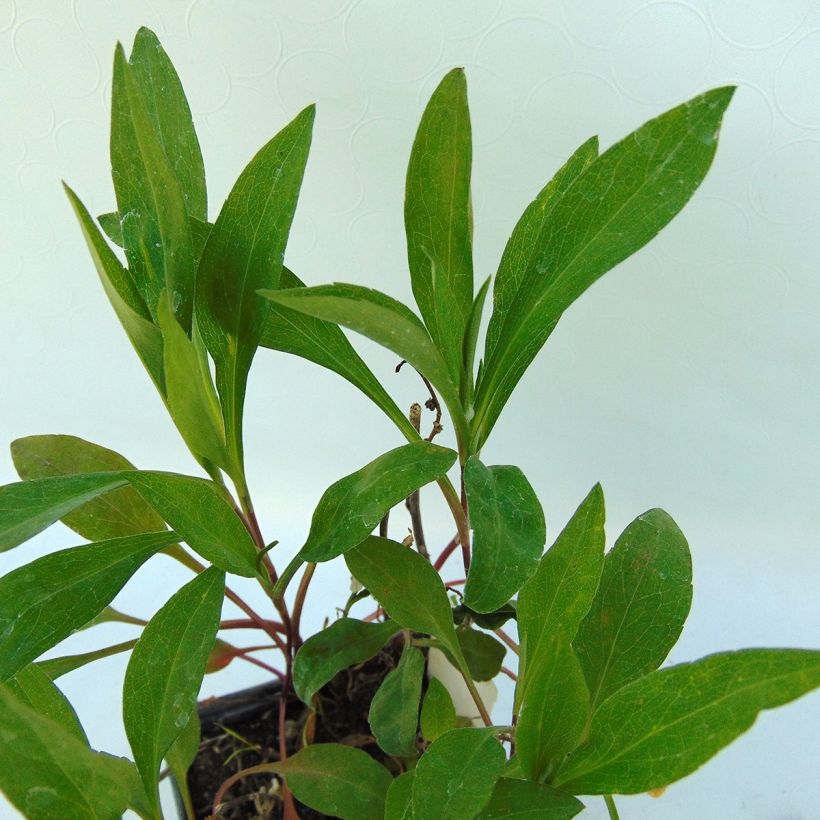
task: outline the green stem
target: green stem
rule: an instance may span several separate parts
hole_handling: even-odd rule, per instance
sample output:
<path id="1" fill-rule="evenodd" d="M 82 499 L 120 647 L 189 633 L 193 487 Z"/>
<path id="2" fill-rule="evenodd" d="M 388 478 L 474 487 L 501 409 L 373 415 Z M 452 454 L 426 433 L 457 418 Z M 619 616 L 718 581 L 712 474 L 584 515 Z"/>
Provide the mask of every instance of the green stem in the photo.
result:
<path id="1" fill-rule="evenodd" d="M 492 721 L 490 716 L 473 680 L 466 669 L 460 669 L 461 673 L 470 694 L 474 702 L 486 727 L 492 726 Z"/>
<path id="2" fill-rule="evenodd" d="M 613 799 L 611 795 L 607 794 L 603 795 L 606 806 L 609 814 L 610 820 L 620 820 L 618 812 Z"/>

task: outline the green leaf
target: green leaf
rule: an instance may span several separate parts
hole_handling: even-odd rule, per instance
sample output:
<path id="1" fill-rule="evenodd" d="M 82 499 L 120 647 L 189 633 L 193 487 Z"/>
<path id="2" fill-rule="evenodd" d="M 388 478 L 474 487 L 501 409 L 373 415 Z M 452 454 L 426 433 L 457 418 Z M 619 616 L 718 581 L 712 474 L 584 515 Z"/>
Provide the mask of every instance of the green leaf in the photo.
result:
<path id="1" fill-rule="evenodd" d="M 0 578 L 0 681 L 9 678 L 24 666 L 83 626 L 110 602 L 142 564 L 155 553 L 177 541 L 174 532 L 165 532 L 124 537 L 51 553 L 12 571 Z"/>
<path id="2" fill-rule="evenodd" d="M 242 411 L 249 369 L 261 337 L 269 304 L 256 294 L 260 288 L 278 288 L 285 248 L 295 210 L 310 145 L 315 109 L 311 106 L 303 111 L 256 154 L 239 177 L 224 204 L 209 236 L 199 264 L 196 286 L 196 308 L 203 339 L 215 362 L 217 386 L 222 404 L 229 449 L 236 461 L 242 463 Z"/>
<path id="3" fill-rule="evenodd" d="M 187 773 L 199 751 L 201 732 L 201 724 L 196 706 L 192 711 L 189 719 L 182 731 L 165 754 L 165 759 L 171 771 L 183 801 L 188 817 L 194 817 L 194 808 L 187 779 Z"/>
<path id="4" fill-rule="evenodd" d="M 434 92 L 423 114 L 414 142 L 408 166 L 404 212 L 410 274 L 415 299 L 429 332 L 447 362 L 452 380 L 457 385 L 460 379 L 465 335 L 471 312 L 473 296 L 472 233 L 470 213 L 470 181 L 472 156 L 471 129 L 464 70 L 459 68 L 449 72 Z"/>
<path id="5" fill-rule="evenodd" d="M 131 650 L 137 643 L 136 638 L 107 647 L 83 653 L 47 659 L 36 664 L 51 680 L 55 680 L 63 675 L 94 661 L 108 657 L 123 652 Z"/>
<path id="6" fill-rule="evenodd" d="M 115 211 L 101 214 L 97 217 L 98 223 L 109 239 L 118 247 L 122 248 L 124 243 L 120 221 L 119 213 Z"/>
<path id="7" fill-rule="evenodd" d="M 221 570 L 211 566 L 177 592 L 149 622 L 133 651 L 126 671 L 123 689 L 123 717 L 128 738 L 149 799 L 159 815 L 159 797 L 157 787 L 160 762 L 190 720 L 205 671 L 205 666 L 219 626 L 225 577 Z"/>
<path id="8" fill-rule="evenodd" d="M 100 613 L 85 624 L 81 629 L 87 629 L 100 624 L 114 622 L 123 623 L 143 627 L 146 622 L 142 619 L 121 612 L 110 606 L 106 606 Z"/>
<path id="9" fill-rule="evenodd" d="M 484 629 L 493 630 L 500 628 L 509 620 L 517 619 L 516 601 L 508 601 L 504 605 L 489 613 L 478 613 L 462 604 L 454 608 L 453 613 L 455 623 L 460 624 L 467 620 Z"/>
<path id="10" fill-rule="evenodd" d="M 484 808 L 477 816 L 475 820 L 506 820 L 510 818 L 514 820 L 570 820 L 584 810 L 584 805 L 576 798 L 545 785 L 521 780 L 502 778 L 497 781 L 491 798 Z"/>
<path id="11" fill-rule="evenodd" d="M 532 780 L 550 779 L 567 754 L 576 748 L 583 735 L 590 712 L 589 694 L 581 667 L 565 633 L 559 630 L 542 640 L 538 652 L 527 665 L 527 685 L 524 691 L 516 724 L 516 754 L 526 777 Z"/>
<path id="12" fill-rule="evenodd" d="M 820 686 L 820 652 L 794 649 L 748 649 L 735 652 L 719 653 L 700 660 L 653 672 L 618 691 L 603 703 L 593 718 L 588 742 L 575 753 L 559 773 L 556 784 L 564 790 L 586 794 L 618 793 L 633 794 L 663 787 L 687 775 L 752 726 L 759 712 L 785 704 Z"/>
<path id="13" fill-rule="evenodd" d="M 385 808 L 384 820 L 413 820 L 412 795 L 412 787 L 415 775 L 415 770 L 409 770 L 395 778 L 388 789 Z"/>
<path id="14" fill-rule="evenodd" d="M 179 78 L 171 62 L 155 34 L 143 26 L 137 33 L 130 59 L 134 77 L 140 88 L 148 115 L 166 156 L 178 179 L 189 215 L 200 220 L 207 220 L 207 200 L 204 165 L 198 140 L 195 132 L 190 109 Z"/>
<path id="15" fill-rule="evenodd" d="M 230 463 L 226 448 L 224 424 L 218 398 L 208 368 L 207 358 L 198 352 L 195 344 L 178 323 L 167 300 L 162 298 L 158 307 L 158 322 L 163 338 L 163 364 L 168 408 L 176 426 L 192 453 L 198 458 L 207 460 L 220 467 L 228 468 Z"/>
<path id="16" fill-rule="evenodd" d="M 306 640 L 296 653 L 293 666 L 293 685 L 295 693 L 309 706 L 315 694 L 341 670 L 370 659 L 381 649 L 388 640 L 400 630 L 400 626 L 394 621 L 371 623 L 351 618 L 341 618 Z"/>
<path id="17" fill-rule="evenodd" d="M 464 359 L 461 391 L 462 403 L 468 415 L 472 414 L 474 398 L 474 383 L 473 370 L 478 337 L 480 329 L 484 306 L 491 279 L 489 276 L 480 288 L 474 300 L 469 322 L 465 333 L 464 350 Z"/>
<path id="18" fill-rule="evenodd" d="M 679 637 L 690 608 L 692 595 L 692 566 L 688 545 L 682 533 L 668 514 L 657 508 L 638 517 L 627 527 L 605 559 L 599 587 L 591 608 L 579 627 L 574 646 L 591 694 L 593 709 L 611 694 L 640 676 L 659 667 Z"/>
<path id="19" fill-rule="evenodd" d="M 488 802 L 505 763 L 504 749 L 493 735 L 494 730 L 465 728 L 448 731 L 431 744 L 418 763 L 412 788 L 414 820 L 462 820 L 476 815 Z"/>
<path id="20" fill-rule="evenodd" d="M 90 254 L 106 294 L 131 343 L 159 392 L 164 398 L 164 379 L 162 365 L 162 334 L 151 320 L 151 316 L 142 296 L 94 223 L 87 209 L 72 190 L 64 183 L 64 188 L 80 225 Z"/>
<path id="21" fill-rule="evenodd" d="M 35 664 L 28 664 L 17 672 L 6 684 L 11 692 L 16 696 L 21 703 L 58 724 L 77 739 L 87 744 L 87 738 L 75 711 L 65 696 L 46 674 Z"/>
<path id="22" fill-rule="evenodd" d="M 90 750 L 86 744 L 59 724 L 23 705 L 7 687 L 0 685 L 0 788 L 12 804 L 29 820 L 53 820 L 57 818 L 70 818 L 78 820 L 118 819 L 130 804 L 129 789 L 122 776 L 121 760 Z"/>
<path id="23" fill-rule="evenodd" d="M 393 620 L 405 628 L 436 637 L 453 656 L 463 670 L 467 667 L 454 629 L 450 605 L 444 585 L 438 573 L 427 560 L 413 550 L 388 539 L 371 536 L 358 546 L 345 553 L 345 559 L 352 575 L 365 586 Z"/>
<path id="24" fill-rule="evenodd" d="M 327 743 L 317 743 L 305 747 L 285 761 L 275 764 L 277 769 L 285 774 L 288 786 L 299 801 L 319 812 L 346 820 L 383 820 L 386 796 L 392 779 L 387 769 L 361 750 L 353 747 Z"/>
<path id="25" fill-rule="evenodd" d="M 265 347 L 299 356 L 337 373 L 358 388 L 388 416 L 410 441 L 417 440 L 419 436 L 406 417 L 350 343 L 337 324 L 321 320 L 271 301 L 263 327 L 260 344 Z M 283 267 L 279 287 L 285 289 L 304 287 L 304 283 L 287 267 Z"/>
<path id="26" fill-rule="evenodd" d="M 477 612 L 492 612 L 505 604 L 536 571 L 546 538 L 546 527 L 542 507 L 533 489 L 519 468 L 512 466 L 485 466 L 477 457 L 471 456 L 464 467 L 464 480 L 469 506 L 471 525 L 474 531 L 473 553 L 464 592 L 464 604 Z"/>
<path id="27" fill-rule="evenodd" d="M 159 472 L 135 471 L 127 475 L 128 480 L 190 547 L 211 563 L 227 572 L 253 578 L 257 573 L 256 548 L 251 537 L 227 499 L 224 491 L 212 481 L 178 474 Z"/>
<path id="28" fill-rule="evenodd" d="M 492 680 L 500 671 L 507 649 L 501 642 L 486 633 L 467 627 L 456 630 L 457 637 L 472 679 L 479 682 Z"/>
<path id="29" fill-rule="evenodd" d="M 274 291 L 263 291 L 261 295 L 280 305 L 325 321 L 337 323 L 367 337 L 394 352 L 429 379 L 438 390 L 447 406 L 457 431 L 466 436 L 466 424 L 458 397 L 458 391 L 450 376 L 447 364 L 431 339 L 427 330 L 415 314 L 400 302 L 378 291 L 356 285 L 337 283 L 330 285 Z"/>
<path id="30" fill-rule="evenodd" d="M 35 435 L 15 440 L 11 445 L 11 455 L 18 474 L 25 480 L 103 472 L 111 472 L 135 469 L 133 464 L 116 452 L 74 436 L 64 435 Z M 64 524 L 88 540 L 97 541 L 129 535 L 161 531 L 166 523 L 133 488 L 127 485 L 99 496 L 75 509 L 60 519 Z"/>
<path id="31" fill-rule="evenodd" d="M 488 334 L 487 356 L 476 403 L 476 416 L 473 422 L 473 451 L 480 449 L 517 382 L 551 333 L 563 312 L 598 278 L 650 241 L 682 208 L 702 181 L 714 157 L 721 120 L 734 91 L 730 86 L 709 91 L 647 123 L 603 154 L 565 184 L 566 168 L 555 192 L 524 215 L 533 227 L 521 230 L 532 235 L 532 243 L 522 241 L 510 263 L 518 271 L 496 287 L 510 296 L 496 296 L 496 303 L 505 305 Z M 580 160 L 577 153 L 570 163 Z"/>
<path id="32" fill-rule="evenodd" d="M 375 528 L 390 509 L 401 502 L 413 492 L 428 483 L 443 476 L 456 460 L 457 454 L 452 450 L 424 441 L 416 441 L 396 448 L 378 457 L 359 470 L 337 481 L 325 491 L 314 512 L 308 537 L 299 554 L 304 561 L 328 561 L 362 542 Z"/>
<path id="33" fill-rule="evenodd" d="M 448 690 L 438 679 L 433 677 L 429 680 L 421 711 L 420 724 L 423 737 L 430 742 L 434 741 L 444 733 L 454 728 L 456 716 L 454 704 Z"/>
<path id="34" fill-rule="evenodd" d="M 372 699 L 368 716 L 370 727 L 381 749 L 389 755 L 404 757 L 415 754 L 422 685 L 426 662 L 423 653 L 409 644 L 404 650 L 398 665 L 386 675 Z"/>
<path id="35" fill-rule="evenodd" d="M 111 147 L 112 174 L 129 273 L 155 321 L 160 294 L 165 290 L 174 310 L 187 333 L 190 329 L 193 307 L 194 270 L 192 245 L 185 197 L 174 166 L 166 154 L 161 135 L 155 128 L 144 91 L 145 67 L 139 68 L 128 64 L 122 46 L 118 45 L 115 53 L 112 92 Z"/>
<path id="36" fill-rule="evenodd" d="M 603 493 L 600 485 L 596 484 L 575 512 L 554 543 L 541 560 L 536 573 L 521 589 L 517 606 L 518 626 L 521 645 L 518 700 L 528 684 L 527 666 L 544 652 L 542 644 L 549 641 L 553 635 L 560 633 L 570 642 L 574 639 L 582 620 L 589 610 L 598 588 L 604 561 L 605 534 L 604 529 L 605 510 Z"/>

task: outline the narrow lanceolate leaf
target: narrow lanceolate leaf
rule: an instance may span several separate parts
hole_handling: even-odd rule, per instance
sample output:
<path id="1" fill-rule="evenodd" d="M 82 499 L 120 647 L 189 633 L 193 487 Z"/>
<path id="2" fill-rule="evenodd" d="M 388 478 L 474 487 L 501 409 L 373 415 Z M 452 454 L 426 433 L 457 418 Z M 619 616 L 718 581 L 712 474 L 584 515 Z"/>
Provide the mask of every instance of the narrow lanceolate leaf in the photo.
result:
<path id="1" fill-rule="evenodd" d="M 0 487 L 0 551 L 5 551 L 25 541 L 48 527 L 82 505 L 104 493 L 124 485 L 126 481 L 124 474 L 117 472 L 108 472 L 62 477 L 52 477 L 14 483 Z"/>
<path id="2" fill-rule="evenodd" d="M 130 60 L 133 75 L 141 91 L 148 115 L 165 154 L 179 182 L 189 215 L 200 220 L 207 220 L 207 202 L 204 163 L 192 120 L 192 115 L 179 78 L 168 56 L 154 33 L 143 26 L 136 34 Z"/>
<path id="3" fill-rule="evenodd" d="M 447 74 L 433 94 L 423 114 L 414 142 L 408 166 L 404 212 L 410 274 L 415 299 L 430 334 L 447 361 L 453 383 L 459 384 L 462 370 L 462 352 L 473 299 L 472 237 L 470 210 L 470 188 L 472 145 L 466 82 L 463 69 L 454 69 Z"/>
<path id="4" fill-rule="evenodd" d="M 311 636 L 299 649 L 295 657 L 293 667 L 293 685 L 295 693 L 309 706 L 315 694 L 339 672 L 355 664 L 361 663 L 372 658 L 401 627 L 394 621 L 371 623 L 351 618 L 341 618 L 322 631 Z"/>
<path id="5" fill-rule="evenodd" d="M 368 719 L 372 731 L 381 749 L 389 755 L 400 756 L 411 756 L 415 751 L 418 726 L 422 683 L 426 663 L 423 653 L 415 647 L 406 646 L 398 665 L 385 676 L 371 702 Z"/>
<path id="6" fill-rule="evenodd" d="M 11 445 L 11 455 L 18 474 L 25 480 L 103 472 L 110 472 L 135 469 L 134 465 L 120 454 L 99 445 L 68 435 L 35 435 L 15 440 Z M 165 522 L 133 488 L 127 485 L 94 498 L 60 519 L 64 524 L 88 540 L 95 541 L 135 534 L 157 532 L 165 528 Z"/>
<path id="7" fill-rule="evenodd" d="M 229 447 L 236 460 L 241 461 L 242 410 L 249 370 L 265 324 L 268 303 L 256 294 L 260 288 L 278 288 L 285 248 L 295 210 L 310 145 L 315 110 L 312 106 L 302 112 L 258 152 L 242 173 L 228 196 L 210 233 L 197 272 L 196 303 L 203 339 L 215 362 L 217 384 L 222 404 Z"/>
<path id="8" fill-rule="evenodd" d="M 159 392 L 164 396 L 164 383 L 162 359 L 162 336 L 160 331 L 153 323 L 144 299 L 129 275 L 108 245 L 84 205 L 70 188 L 64 184 L 64 188 L 79 222 L 91 256 L 106 294 L 131 343 Z"/>
<path id="9" fill-rule="evenodd" d="M 542 643 L 557 633 L 563 634 L 570 643 L 574 639 L 581 621 L 590 609 L 598 587 L 604 562 L 605 535 L 604 530 L 604 497 L 600 485 L 596 485 L 577 509 L 554 543 L 542 558 L 535 574 L 522 588 L 518 597 L 517 608 L 518 625 L 521 647 L 518 696 L 522 695 L 529 679 L 526 672 L 528 664 L 543 653 Z"/>
<path id="10" fill-rule="evenodd" d="M 584 810 L 584 806 L 577 798 L 542 784 L 521 780 L 501 778 L 497 782 L 491 798 L 474 820 L 561 820 L 570 820 Z"/>
<path id="11" fill-rule="evenodd" d="M 488 802 L 505 763 L 504 749 L 489 729 L 462 728 L 449 731 L 439 737 L 428 749 L 418 763 L 412 788 L 414 820 L 462 820 L 476 815 Z"/>
<path id="12" fill-rule="evenodd" d="M 590 610 L 580 625 L 574 645 L 591 693 L 593 709 L 611 694 L 636 678 L 659 667 L 679 637 L 690 608 L 692 595 L 692 566 L 688 545 L 682 533 L 670 516 L 662 510 L 653 509 L 635 519 L 625 530 L 605 559 L 599 587 Z"/>
<path id="13" fill-rule="evenodd" d="M 226 447 L 224 426 L 220 405 L 211 377 L 206 358 L 198 353 L 195 344 L 178 323 L 167 300 L 162 298 L 158 307 L 158 323 L 163 336 L 163 364 L 168 408 L 175 424 L 193 454 L 223 468 L 230 467 Z M 196 328 L 192 333 L 196 339 Z"/>
<path id="14" fill-rule="evenodd" d="M 474 300 L 469 322 L 465 333 L 463 374 L 461 388 L 462 403 L 465 408 L 465 412 L 469 410 L 468 416 L 472 414 L 475 384 L 473 370 L 479 332 L 485 303 L 491 279 L 489 276 L 480 288 Z"/>
<path id="15" fill-rule="evenodd" d="M 339 480 L 327 489 L 320 500 L 314 513 L 308 538 L 299 555 L 304 561 L 326 561 L 361 543 L 379 523 L 387 512 L 420 487 L 443 476 L 455 461 L 457 454 L 452 450 L 424 441 L 416 441 L 394 449 L 380 456 L 359 470 Z"/>
<path id="16" fill-rule="evenodd" d="M 388 539 L 372 536 L 344 555 L 351 574 L 365 586 L 393 620 L 405 628 L 438 638 L 455 659 L 462 670 L 466 665 L 454 629 L 450 605 L 445 588 L 438 573 L 427 560 L 413 550 Z"/>
<path id="17" fill-rule="evenodd" d="M 122 776 L 121 759 L 92 751 L 87 744 L 58 723 L 22 704 L 7 687 L 0 685 L 0 789 L 14 806 L 29 820 L 53 820 L 57 818 L 75 818 L 79 820 L 118 819 L 131 802 L 128 785 Z"/>
<path id="18" fill-rule="evenodd" d="M 178 536 L 203 557 L 219 568 L 231 573 L 253 578 L 257 571 L 256 557 L 257 552 L 251 537 L 218 485 L 209 480 L 171 473 L 139 471 L 127 474 L 132 485 L 176 531 Z"/>
<path id="19" fill-rule="evenodd" d="M 395 778 L 388 789 L 385 808 L 384 820 L 413 820 L 412 797 L 412 787 L 416 771 L 411 769 Z"/>
<path id="20" fill-rule="evenodd" d="M 337 324 L 322 320 L 271 301 L 263 327 L 260 342 L 261 346 L 301 357 L 337 373 L 358 388 L 390 418 L 410 441 L 418 440 L 418 435 L 409 421 L 350 343 Z M 280 289 L 304 288 L 304 283 L 287 267 L 283 267 L 279 285 Z"/>
<path id="21" fill-rule="evenodd" d="M 589 693 L 577 658 L 565 635 L 558 631 L 542 642 L 540 651 L 527 666 L 528 685 L 521 700 L 516 727 L 516 751 L 523 773 L 531 780 L 549 779 L 568 753 L 575 749 L 583 734 L 589 715 Z"/>
<path id="22" fill-rule="evenodd" d="M 275 764 L 277 769 L 285 774 L 288 786 L 299 801 L 319 812 L 346 820 L 383 820 L 386 796 L 392 780 L 386 768 L 360 749 L 338 744 L 317 743 L 307 746 L 283 762 Z"/>
<path id="23" fill-rule="evenodd" d="M 137 639 L 133 639 L 113 645 L 84 653 L 57 657 L 38 662 L 37 665 L 52 681 L 89 663 L 117 654 L 131 650 L 136 645 Z"/>
<path id="24" fill-rule="evenodd" d="M 477 398 L 473 432 L 473 446 L 477 450 L 487 437 L 512 390 L 554 328 L 563 312 L 598 278 L 650 241 L 684 206 L 705 176 L 715 153 L 721 119 L 735 89 L 726 87 L 709 91 L 651 121 L 601 155 L 576 176 L 557 197 L 546 203 L 543 223 L 536 212 L 527 217 L 536 223 L 532 252 L 523 254 L 523 266 L 510 280 L 511 295 L 501 316 L 489 337 L 488 353 Z"/>
<path id="25" fill-rule="evenodd" d="M 464 603 L 472 609 L 484 613 L 496 610 L 508 601 L 537 569 L 546 538 L 546 527 L 542 507 L 533 489 L 519 468 L 512 466 L 486 466 L 474 455 L 466 463 L 464 473 L 471 523 L 474 532 L 473 553 L 464 593 Z"/>
<path id="26" fill-rule="evenodd" d="M 785 704 L 820 686 L 820 652 L 794 649 L 748 649 L 735 652 L 719 653 L 700 660 L 653 672 L 617 692 L 602 704 L 592 722 L 588 742 L 575 753 L 559 773 L 555 784 L 564 790 L 585 794 L 640 793 L 665 786 L 689 774 L 753 725 L 759 712 Z"/>
<path id="27" fill-rule="evenodd" d="M 165 755 L 165 759 L 171 771 L 182 798 L 188 817 L 194 817 L 194 809 L 187 778 L 187 774 L 199 751 L 201 735 L 201 726 L 198 711 L 194 708 L 186 725 Z"/>
<path id="28" fill-rule="evenodd" d="M 45 673 L 35 664 L 29 664 L 18 671 L 15 676 L 7 681 L 6 685 L 19 701 L 41 715 L 53 721 L 79 740 L 87 744 L 87 738 L 74 709 L 65 696 Z"/>
<path id="29" fill-rule="evenodd" d="M 0 681 L 9 678 L 24 666 L 83 626 L 112 600 L 141 565 L 154 554 L 178 540 L 173 532 L 165 532 L 124 537 L 51 553 L 0 577 Z"/>
<path id="30" fill-rule="evenodd" d="M 115 53 L 112 92 L 111 149 L 112 174 L 129 272 L 154 320 L 161 292 L 165 290 L 186 333 L 190 328 L 193 309 L 193 291 L 195 274 L 186 200 L 176 170 L 169 159 L 151 116 L 142 82 L 146 72 L 128 64 L 122 46 L 118 45 Z"/>
<path id="31" fill-rule="evenodd" d="M 159 798 L 157 788 L 160 762 L 187 724 L 194 708 L 205 670 L 205 666 L 219 626 L 225 577 L 222 571 L 211 566 L 175 594 L 150 621 L 134 649 L 126 671 L 123 689 L 123 717 L 127 735 L 149 799 L 159 814 Z"/>
<path id="32" fill-rule="evenodd" d="M 338 283 L 330 285 L 274 291 L 264 291 L 261 295 L 280 305 L 350 329 L 367 337 L 395 353 L 428 378 L 439 391 L 454 421 L 457 431 L 466 432 L 466 425 L 460 405 L 456 384 L 450 376 L 446 362 L 432 340 L 426 328 L 416 315 L 403 304 L 379 291 L 356 285 Z"/>
<path id="33" fill-rule="evenodd" d="M 420 719 L 420 724 L 423 737 L 430 742 L 435 741 L 439 736 L 455 727 L 456 715 L 455 707 L 448 690 L 438 679 L 433 677 L 429 680 L 422 707 Z"/>

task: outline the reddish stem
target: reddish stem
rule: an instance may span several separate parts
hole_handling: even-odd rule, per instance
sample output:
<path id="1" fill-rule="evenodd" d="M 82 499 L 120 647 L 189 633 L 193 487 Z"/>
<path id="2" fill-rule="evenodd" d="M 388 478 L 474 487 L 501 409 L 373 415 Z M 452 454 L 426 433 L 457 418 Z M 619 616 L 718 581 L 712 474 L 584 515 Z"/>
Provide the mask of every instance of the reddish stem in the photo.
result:
<path id="1" fill-rule="evenodd" d="M 246 629 L 263 629 L 258 623 L 251 619 L 229 619 L 221 622 L 219 628 L 221 630 Z M 282 624 L 276 621 L 270 620 L 265 620 L 268 629 L 272 629 L 282 634 L 286 634 L 286 630 Z M 263 630 L 267 632 L 267 628 Z"/>
<path id="2" fill-rule="evenodd" d="M 434 567 L 437 571 L 441 569 L 444 564 L 457 547 L 459 543 L 459 538 L 457 534 L 447 545 L 434 563 Z"/>

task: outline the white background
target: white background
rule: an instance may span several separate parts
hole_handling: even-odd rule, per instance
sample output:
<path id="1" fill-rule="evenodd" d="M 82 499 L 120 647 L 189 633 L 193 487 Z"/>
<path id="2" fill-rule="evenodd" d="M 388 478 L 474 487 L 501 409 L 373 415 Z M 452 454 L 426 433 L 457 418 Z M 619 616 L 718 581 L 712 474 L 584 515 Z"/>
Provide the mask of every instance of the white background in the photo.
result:
<path id="1" fill-rule="evenodd" d="M 141 23 L 156 29 L 179 69 L 191 100 L 207 166 L 212 218 L 240 170 L 257 149 L 309 101 L 319 104 L 313 148 L 287 262 L 311 285 L 336 280 L 365 283 L 409 301 L 402 221 L 403 178 L 413 133 L 425 101 L 447 68 L 466 66 L 475 134 L 474 183 L 477 280 L 492 274 L 517 216 L 568 154 L 594 132 L 605 147 L 650 117 L 715 84 L 737 83 L 713 170 L 692 202 L 659 238 L 592 288 L 570 311 L 523 380 L 484 451 L 485 462 L 520 465 L 543 499 L 551 540 L 596 480 L 606 492 L 610 542 L 631 518 L 653 505 L 666 507 L 689 537 L 696 567 L 693 612 L 672 662 L 738 646 L 820 645 L 820 492 L 820 91 L 820 4 L 811 0 L 464 2 L 239 1 L 0 0 L 0 439 L 36 433 L 72 433 L 117 449 L 142 467 L 195 471 L 103 295 L 58 180 L 66 178 L 96 213 L 113 209 L 107 150 L 111 55 L 117 38 L 128 46 Z M 301 546 L 313 507 L 326 485 L 402 440 L 381 413 L 332 373 L 262 350 L 252 372 L 246 419 L 250 480 L 267 538 L 281 539 L 279 563 Z M 813 820 L 820 818 L 818 776 L 820 696 L 760 717 L 754 729 L 703 769 L 659 798 L 619 799 L 623 818 Z M 118 657 L 63 679 L 95 745 L 126 754 L 117 697 L 126 660 Z M 161 556 L 150 563 L 116 601 L 126 611 L 149 616 L 187 576 Z M 318 571 L 306 624 L 314 630 L 346 597 L 348 579 L 338 561 Z M 409 372 L 393 375 L 394 356 L 354 341 L 403 406 L 424 396 Z M 0 559 L 3 571 L 78 538 L 56 528 Z M 225 692 L 262 679 L 262 671 L 238 662 L 206 681 L 204 693 Z M 453 529 L 432 488 L 423 494 L 430 542 L 443 545 Z M 133 630 L 106 626 L 72 637 L 66 648 L 76 651 L 131 637 Z M 9 456 L 1 456 L 0 482 L 15 480 Z M 586 817 L 605 816 L 596 797 Z"/>

